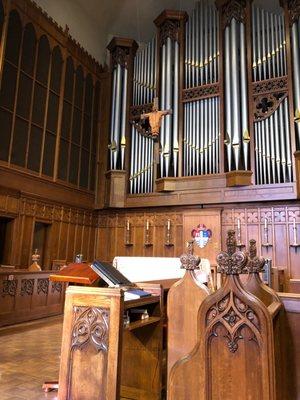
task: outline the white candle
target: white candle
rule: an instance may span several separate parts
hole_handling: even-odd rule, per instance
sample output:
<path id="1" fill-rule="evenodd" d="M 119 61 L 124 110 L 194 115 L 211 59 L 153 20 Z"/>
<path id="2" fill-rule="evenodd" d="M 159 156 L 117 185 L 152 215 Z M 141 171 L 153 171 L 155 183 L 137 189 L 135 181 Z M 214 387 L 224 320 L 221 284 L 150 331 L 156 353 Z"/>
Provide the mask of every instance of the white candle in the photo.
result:
<path id="1" fill-rule="evenodd" d="M 146 223 L 146 230 L 149 230 L 149 220 L 147 220 Z"/>
<path id="2" fill-rule="evenodd" d="M 130 229 L 130 224 L 128 219 L 127 221 L 127 226 L 126 227 L 128 232 Z"/>
<path id="3" fill-rule="evenodd" d="M 267 222 L 268 222 L 267 218 L 265 218 L 264 225 L 265 228 L 267 228 Z"/>
<path id="4" fill-rule="evenodd" d="M 240 218 L 239 220 L 238 218 L 237 223 L 238 230 L 240 230 Z"/>
<path id="5" fill-rule="evenodd" d="M 170 230 L 170 219 L 168 219 L 167 222 L 167 229 Z"/>
<path id="6" fill-rule="evenodd" d="M 293 218 L 293 228 L 296 229 L 296 218 Z"/>

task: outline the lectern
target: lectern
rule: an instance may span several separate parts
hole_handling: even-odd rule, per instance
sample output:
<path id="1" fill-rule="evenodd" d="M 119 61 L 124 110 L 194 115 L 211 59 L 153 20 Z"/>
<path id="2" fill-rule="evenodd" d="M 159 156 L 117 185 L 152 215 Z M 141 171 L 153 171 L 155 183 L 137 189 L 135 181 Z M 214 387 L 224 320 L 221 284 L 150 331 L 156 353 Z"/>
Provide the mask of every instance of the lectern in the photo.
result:
<path id="1" fill-rule="evenodd" d="M 115 400 L 121 397 L 133 399 L 156 400 L 160 399 L 162 387 L 162 327 L 163 319 L 162 288 L 160 284 L 142 283 L 137 285 L 151 294 L 151 296 L 132 300 L 124 301 L 124 292 L 122 288 L 96 287 L 99 276 L 86 264 L 73 264 L 54 275 L 50 276 L 52 280 L 66 281 L 91 286 L 69 286 L 66 292 L 62 346 L 58 396 L 60 400 Z M 126 319 L 131 315 L 130 322 Z M 143 310 L 143 320 L 140 313 Z"/>

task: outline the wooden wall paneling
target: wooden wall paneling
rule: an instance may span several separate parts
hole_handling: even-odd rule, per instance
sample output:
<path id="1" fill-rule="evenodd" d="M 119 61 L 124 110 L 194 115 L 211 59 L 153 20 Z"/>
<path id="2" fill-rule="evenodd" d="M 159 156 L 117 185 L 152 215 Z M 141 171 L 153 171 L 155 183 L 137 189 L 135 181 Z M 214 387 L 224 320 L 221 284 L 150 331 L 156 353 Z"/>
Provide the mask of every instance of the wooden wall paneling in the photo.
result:
<path id="1" fill-rule="evenodd" d="M 68 259 L 67 256 L 68 255 L 67 250 L 68 250 L 67 245 L 67 240 L 69 229 L 69 223 L 62 221 L 61 224 L 61 230 L 59 246 L 59 252 L 57 260 L 58 259 L 63 259 L 61 260 Z"/>
<path id="2" fill-rule="evenodd" d="M 76 226 L 76 235 L 75 250 L 74 255 L 78 254 L 82 254 L 82 246 L 81 248 L 82 240 L 83 226 L 77 223 Z M 85 257 L 86 257 L 85 253 L 84 256 Z"/>
<path id="3" fill-rule="evenodd" d="M 51 232 L 49 245 L 50 255 L 50 269 L 52 266 L 52 261 L 58 259 L 59 238 L 60 226 L 60 222 L 56 220 L 53 220 L 51 228 Z"/>
<path id="4" fill-rule="evenodd" d="M 69 261 L 74 261 L 75 249 L 75 233 L 76 227 L 74 223 L 68 223 L 67 232 L 67 240 L 66 255 L 66 259 Z"/>
<path id="5" fill-rule="evenodd" d="M 32 242 L 34 226 L 34 218 L 31 216 L 23 216 L 22 219 L 22 239 L 23 237 L 22 244 L 21 254 L 20 265 L 23 266 L 27 267 L 32 264 L 31 263 L 31 258 Z"/>
<path id="6" fill-rule="evenodd" d="M 133 225 L 134 229 L 133 234 L 133 244 L 134 242 L 133 251 L 133 256 L 143 256 L 144 254 L 145 233 L 145 222 L 144 215 L 141 213 L 135 213 L 133 219 Z"/>

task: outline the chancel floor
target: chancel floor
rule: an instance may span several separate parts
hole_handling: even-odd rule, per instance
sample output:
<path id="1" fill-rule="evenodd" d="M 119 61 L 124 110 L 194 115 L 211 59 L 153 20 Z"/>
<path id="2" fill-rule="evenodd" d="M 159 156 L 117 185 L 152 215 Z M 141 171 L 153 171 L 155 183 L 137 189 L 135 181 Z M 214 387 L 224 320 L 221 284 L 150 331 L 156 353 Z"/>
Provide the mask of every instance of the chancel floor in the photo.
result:
<path id="1" fill-rule="evenodd" d="M 57 392 L 44 393 L 42 390 L 42 384 L 46 381 L 53 381 L 58 380 L 59 370 L 59 362 L 62 333 L 62 317 L 57 318 L 52 318 L 34 323 L 21 325 L 6 329 L 0 330 L 0 396 L 1 400 L 40 400 L 49 399 L 53 400 L 57 399 Z"/>

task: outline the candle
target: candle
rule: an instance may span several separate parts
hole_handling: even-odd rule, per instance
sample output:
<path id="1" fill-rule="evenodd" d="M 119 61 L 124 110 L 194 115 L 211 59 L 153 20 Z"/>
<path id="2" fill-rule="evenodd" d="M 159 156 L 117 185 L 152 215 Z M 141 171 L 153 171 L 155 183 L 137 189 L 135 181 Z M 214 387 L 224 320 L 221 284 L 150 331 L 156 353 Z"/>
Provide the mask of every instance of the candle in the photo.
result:
<path id="1" fill-rule="evenodd" d="M 237 223 L 238 230 L 240 230 L 240 218 L 239 220 L 238 218 Z"/>
<path id="2" fill-rule="evenodd" d="M 127 223 L 126 228 L 128 232 L 130 229 L 130 224 L 128 219 L 127 221 Z"/>
<path id="3" fill-rule="evenodd" d="M 147 220 L 146 223 L 146 230 L 149 230 L 149 220 Z"/>
<path id="4" fill-rule="evenodd" d="M 264 225 L 265 229 L 267 229 L 267 225 L 268 221 L 266 217 L 265 219 L 264 221 Z"/>
<path id="5" fill-rule="evenodd" d="M 170 230 L 170 219 L 168 219 L 167 222 L 167 229 Z"/>
<path id="6" fill-rule="evenodd" d="M 296 229 L 296 218 L 293 218 L 293 228 Z"/>

